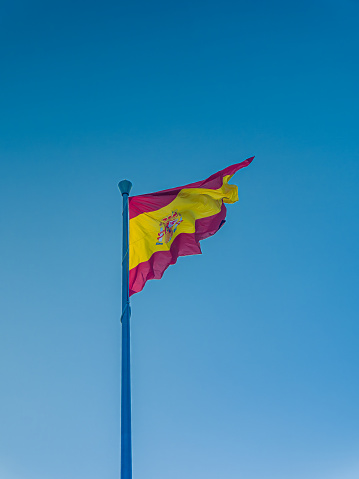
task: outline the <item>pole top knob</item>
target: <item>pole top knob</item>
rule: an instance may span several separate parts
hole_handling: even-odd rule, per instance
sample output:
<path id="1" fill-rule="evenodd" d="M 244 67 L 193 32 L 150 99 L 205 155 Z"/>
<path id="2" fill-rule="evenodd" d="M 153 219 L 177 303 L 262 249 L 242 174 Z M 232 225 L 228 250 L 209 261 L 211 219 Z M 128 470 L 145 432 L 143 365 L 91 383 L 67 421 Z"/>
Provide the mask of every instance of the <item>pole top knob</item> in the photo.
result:
<path id="1" fill-rule="evenodd" d="M 122 195 L 127 194 L 128 196 L 132 187 L 132 183 L 128 180 L 123 180 L 118 183 L 118 186 L 120 190 Z"/>

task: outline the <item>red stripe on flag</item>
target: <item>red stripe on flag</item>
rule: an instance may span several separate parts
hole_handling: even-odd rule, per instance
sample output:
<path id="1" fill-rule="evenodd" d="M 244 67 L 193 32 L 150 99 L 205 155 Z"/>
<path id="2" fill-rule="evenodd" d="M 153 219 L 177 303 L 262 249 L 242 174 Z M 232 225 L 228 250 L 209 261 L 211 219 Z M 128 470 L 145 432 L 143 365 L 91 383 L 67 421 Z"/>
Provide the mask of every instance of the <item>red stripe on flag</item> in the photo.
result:
<path id="1" fill-rule="evenodd" d="M 164 190 L 150 194 L 135 196 L 129 198 L 129 217 L 131 219 L 143 213 L 157 210 L 171 203 L 182 189 L 187 188 L 200 188 L 217 189 L 221 187 L 223 183 L 223 176 L 232 175 L 240 169 L 249 165 L 255 157 L 251 157 L 243 162 L 230 166 L 212 175 L 206 179 L 198 182 L 175 188 Z"/>

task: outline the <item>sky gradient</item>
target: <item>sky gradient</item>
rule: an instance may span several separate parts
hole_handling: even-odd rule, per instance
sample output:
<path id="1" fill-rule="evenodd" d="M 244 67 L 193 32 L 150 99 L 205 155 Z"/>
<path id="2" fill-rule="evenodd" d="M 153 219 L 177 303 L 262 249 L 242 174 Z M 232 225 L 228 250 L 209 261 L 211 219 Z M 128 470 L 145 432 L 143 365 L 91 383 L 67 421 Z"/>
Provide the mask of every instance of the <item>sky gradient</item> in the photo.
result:
<path id="1" fill-rule="evenodd" d="M 358 234 L 359 180 L 358 111 L 358 3 L 353 1 L 254 2 L 77 2 L 3 1 L 0 19 L 0 227 L 1 266 L 0 271 L 0 478 L 5 479 L 115 479 L 119 477 L 121 257 L 121 197 L 116 184 L 125 177 L 132 181 L 134 196 L 198 181 L 225 167 L 255 155 L 253 163 L 233 176 L 232 183 L 239 185 L 240 202 L 228 206 L 227 223 L 216 235 L 202 242 L 203 255 L 180 258 L 159 281 L 150 281 L 132 300 L 133 478 L 155 479 L 358 479 L 359 469 Z"/>

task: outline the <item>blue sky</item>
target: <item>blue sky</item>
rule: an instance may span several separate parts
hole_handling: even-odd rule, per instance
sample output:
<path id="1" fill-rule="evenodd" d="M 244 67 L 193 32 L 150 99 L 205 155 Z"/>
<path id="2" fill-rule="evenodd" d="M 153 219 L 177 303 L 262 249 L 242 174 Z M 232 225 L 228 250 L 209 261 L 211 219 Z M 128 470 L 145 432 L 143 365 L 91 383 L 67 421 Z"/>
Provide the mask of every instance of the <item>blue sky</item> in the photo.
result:
<path id="1" fill-rule="evenodd" d="M 255 155 L 255 161 L 231 180 L 240 188 L 240 202 L 229 206 L 226 226 L 202 244 L 203 255 L 182 258 L 158 281 L 150 281 L 132 303 L 133 478 L 160 479 L 213 478 L 240 479 L 353 479 L 359 477 L 358 296 L 358 105 L 358 5 L 355 1 L 253 2 L 51 2 L 5 1 L 0 16 L 0 223 L 1 227 L 0 310 L 0 476 L 5 479 L 113 479 L 119 475 L 121 256 L 121 197 L 116 185 L 123 177 L 132 180 L 135 195 L 198 181 L 227 166 Z"/>

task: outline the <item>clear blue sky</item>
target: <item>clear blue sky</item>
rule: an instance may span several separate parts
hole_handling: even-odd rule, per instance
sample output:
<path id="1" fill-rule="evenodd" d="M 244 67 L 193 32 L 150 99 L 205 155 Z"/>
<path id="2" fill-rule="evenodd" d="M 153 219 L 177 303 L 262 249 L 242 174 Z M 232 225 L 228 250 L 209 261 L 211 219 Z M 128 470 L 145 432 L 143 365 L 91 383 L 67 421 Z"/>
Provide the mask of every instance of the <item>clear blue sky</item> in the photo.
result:
<path id="1" fill-rule="evenodd" d="M 118 479 L 119 466 L 121 199 L 116 182 L 127 177 L 133 182 L 133 195 L 198 181 L 227 166 L 255 155 L 255 161 L 232 179 L 240 187 L 240 202 L 229 206 L 226 227 L 202 243 L 203 255 L 182 258 L 158 281 L 151 281 L 132 300 L 133 479 L 355 479 L 359 478 L 358 222 L 359 192 L 358 3 L 353 0 L 286 2 L 237 1 L 127 2 L 3 1 L 0 18 L 0 252 L 0 479 Z"/>

